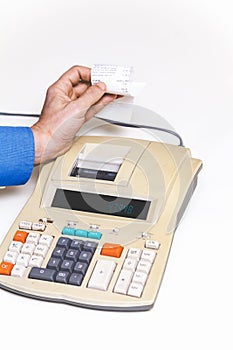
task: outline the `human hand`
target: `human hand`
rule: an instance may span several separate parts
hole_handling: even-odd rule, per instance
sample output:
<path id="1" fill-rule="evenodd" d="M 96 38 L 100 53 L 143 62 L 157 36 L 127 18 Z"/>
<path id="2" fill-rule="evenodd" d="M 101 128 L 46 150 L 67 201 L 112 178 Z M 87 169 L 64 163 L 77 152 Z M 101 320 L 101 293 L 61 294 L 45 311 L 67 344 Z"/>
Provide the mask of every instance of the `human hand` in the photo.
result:
<path id="1" fill-rule="evenodd" d="M 91 118 L 105 106 L 114 100 L 117 96 L 115 95 L 105 94 L 106 90 L 105 84 L 101 82 L 95 85 L 91 85 L 91 68 L 80 66 L 74 66 L 65 73 L 48 89 L 45 101 L 40 118 L 31 128 L 34 135 L 35 145 L 35 165 L 52 159 L 65 153 L 71 146 L 77 132 L 85 122 Z"/>

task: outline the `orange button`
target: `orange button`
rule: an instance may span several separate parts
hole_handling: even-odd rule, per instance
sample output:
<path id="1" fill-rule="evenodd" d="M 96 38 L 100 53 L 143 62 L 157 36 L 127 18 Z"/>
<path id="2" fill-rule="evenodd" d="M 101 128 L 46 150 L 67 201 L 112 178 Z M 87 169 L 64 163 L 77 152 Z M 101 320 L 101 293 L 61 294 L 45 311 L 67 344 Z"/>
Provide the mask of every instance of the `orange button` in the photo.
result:
<path id="1" fill-rule="evenodd" d="M 121 254 L 122 254 L 123 248 L 121 245 L 117 244 L 109 243 L 105 243 L 102 248 L 101 253 L 101 255 L 109 256 L 113 257 L 120 258 Z"/>
<path id="2" fill-rule="evenodd" d="M 5 275 L 10 275 L 11 273 L 12 268 L 13 270 L 14 264 L 7 262 L 2 262 L 0 265 L 0 274 Z"/>
<path id="3" fill-rule="evenodd" d="M 24 243 L 26 242 L 26 239 L 28 235 L 28 232 L 23 231 L 19 230 L 17 231 L 16 232 L 13 239 L 14 241 L 18 241 Z"/>

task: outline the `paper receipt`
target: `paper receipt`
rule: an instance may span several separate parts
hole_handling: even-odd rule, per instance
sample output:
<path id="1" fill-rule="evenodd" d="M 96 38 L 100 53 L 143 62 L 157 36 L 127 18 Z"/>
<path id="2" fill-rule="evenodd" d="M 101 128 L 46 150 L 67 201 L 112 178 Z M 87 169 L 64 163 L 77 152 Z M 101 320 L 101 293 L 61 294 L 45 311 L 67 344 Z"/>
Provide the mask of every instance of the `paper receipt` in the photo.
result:
<path id="1" fill-rule="evenodd" d="M 134 96 L 138 94 L 142 89 L 145 85 L 145 83 L 133 82 L 133 67 L 125 65 L 123 66 L 107 64 L 93 64 L 91 71 L 91 81 L 93 85 L 101 81 L 105 83 L 107 87 L 107 92 L 109 93 L 126 96 Z"/>

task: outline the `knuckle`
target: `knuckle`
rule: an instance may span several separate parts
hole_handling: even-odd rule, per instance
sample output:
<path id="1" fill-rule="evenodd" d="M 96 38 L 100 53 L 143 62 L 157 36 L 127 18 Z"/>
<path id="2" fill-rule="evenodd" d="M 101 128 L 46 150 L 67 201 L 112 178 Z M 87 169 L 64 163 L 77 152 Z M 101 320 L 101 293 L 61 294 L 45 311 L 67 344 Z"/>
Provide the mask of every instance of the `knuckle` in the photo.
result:
<path id="1" fill-rule="evenodd" d="M 48 96 L 53 94 L 55 89 L 55 87 L 53 83 L 52 85 L 48 87 L 47 92 L 47 94 Z"/>
<path id="2" fill-rule="evenodd" d="M 88 101 L 90 105 L 92 105 L 97 102 L 100 98 L 101 96 L 101 92 L 98 88 L 94 88 L 90 87 L 87 91 L 86 95 L 87 101 Z"/>
<path id="3" fill-rule="evenodd" d="M 69 69 L 72 70 L 76 70 L 80 68 L 82 66 L 78 65 L 74 65 Z"/>

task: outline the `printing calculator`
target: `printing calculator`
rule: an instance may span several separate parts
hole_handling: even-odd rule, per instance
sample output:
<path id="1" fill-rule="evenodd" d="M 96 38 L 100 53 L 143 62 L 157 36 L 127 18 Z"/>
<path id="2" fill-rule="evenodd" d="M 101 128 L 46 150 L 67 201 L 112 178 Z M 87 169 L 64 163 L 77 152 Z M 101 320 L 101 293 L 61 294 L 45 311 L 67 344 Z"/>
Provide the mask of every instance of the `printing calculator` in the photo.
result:
<path id="1" fill-rule="evenodd" d="M 188 148 L 161 142 L 139 139 L 108 136 L 79 136 L 67 153 L 42 167 L 34 192 L 16 219 L 0 246 L 0 287 L 20 295 L 48 301 L 60 302 L 94 309 L 132 311 L 147 310 L 153 307 L 161 283 L 175 231 L 196 186 L 198 174 L 202 164 L 201 160 L 193 158 Z"/>

